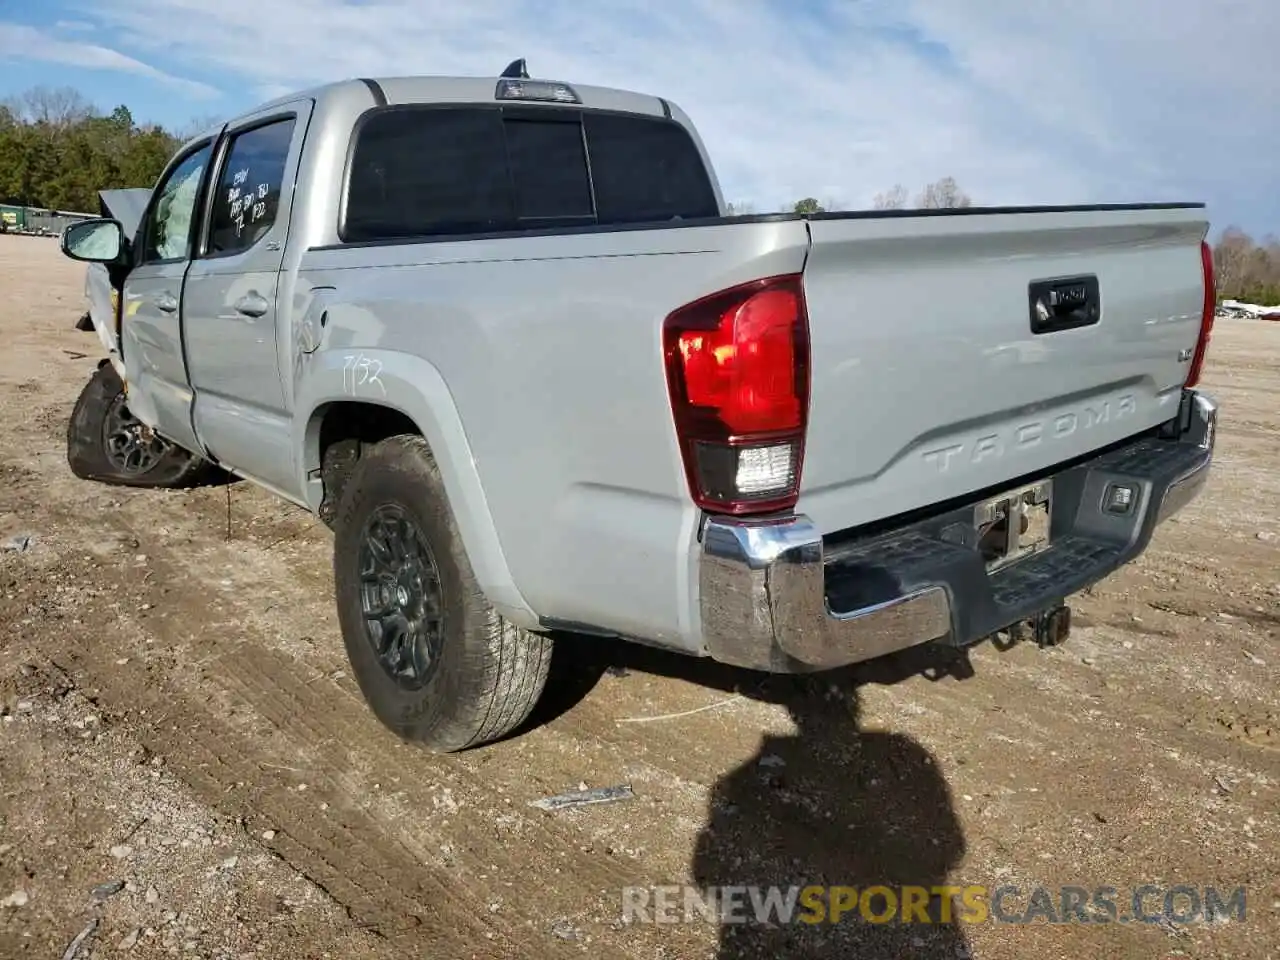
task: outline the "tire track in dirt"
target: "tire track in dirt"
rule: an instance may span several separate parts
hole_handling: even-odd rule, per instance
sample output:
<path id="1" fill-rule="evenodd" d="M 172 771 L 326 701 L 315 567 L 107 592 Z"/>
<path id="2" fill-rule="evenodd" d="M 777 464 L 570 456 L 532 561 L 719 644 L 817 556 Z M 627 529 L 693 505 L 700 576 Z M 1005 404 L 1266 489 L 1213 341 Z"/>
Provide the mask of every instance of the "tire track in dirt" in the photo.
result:
<path id="1" fill-rule="evenodd" d="M 120 710 L 185 719 L 178 730 L 147 724 L 148 742 L 199 794 L 230 813 L 272 824 L 289 863 L 335 898 L 359 924 L 392 939 L 436 939 L 448 918 L 475 911 L 477 905 L 513 899 L 528 858 L 549 858 L 574 882 L 537 890 L 540 909 L 604 926 L 617 914 L 616 900 L 600 894 L 643 881 L 645 869 L 618 851 L 601 858 L 573 822 L 521 811 L 533 768 L 547 781 L 556 758 L 533 755 L 529 741 L 496 745 L 476 761 L 468 756 L 436 759 L 403 744 L 376 725 L 349 679 L 340 687 L 326 669 L 346 659 L 325 656 L 324 670 L 273 649 L 259 622 L 255 591 L 220 591 L 210 583 L 210 564 L 259 550 L 242 544 L 203 544 L 183 572 L 188 555 L 148 541 L 146 589 L 122 579 L 114 584 L 124 605 L 167 590 L 165 604 L 186 608 L 186 615 L 149 616 L 145 622 L 122 617 L 114 644 L 102 634 L 93 648 L 70 656 L 67 666 L 82 683 L 100 685 L 104 699 Z M 55 527 L 74 524 L 101 540 L 149 539 L 136 514 L 156 514 L 154 501 L 166 494 L 113 491 L 121 506 L 82 520 L 83 504 L 42 502 Z M 483 824 L 518 818 L 522 845 L 506 848 L 502 836 L 450 843 L 457 831 L 440 832 L 412 819 L 415 810 L 429 810 L 452 790 L 465 806 L 463 816 Z M 529 933 L 523 920 L 490 915 L 458 940 L 471 944 L 497 932 L 515 948 L 541 956 L 569 955 L 570 948 Z M 308 624 L 330 619 L 331 601 L 280 575 L 269 593 Z M 671 934 L 642 927 L 628 932 L 627 948 L 648 951 L 671 943 Z M 148 651 L 144 678 L 118 668 L 114 661 L 144 646 Z M 264 771 L 263 765 L 295 770 L 308 784 L 305 805 L 294 785 Z M 361 799 L 371 781 L 400 781 L 376 806 Z M 25 475 L 17 487 L 38 487 L 40 476 L 10 462 L 5 472 Z M 514 793 L 517 809 L 483 800 L 496 788 Z M 449 869 L 429 868 L 441 848 L 451 850 Z M 182 665 L 198 657 L 201 665 L 193 684 Z M 189 532 L 183 519 L 162 519 L 176 533 Z M 322 817 L 311 810 L 322 796 L 330 804 Z M 256 784 L 249 798 L 237 800 L 247 784 Z M 330 823 L 336 810 L 346 818 L 337 827 Z M 226 716 L 233 703 L 240 715 Z"/>
<path id="2" fill-rule="evenodd" d="M 464 755 L 447 761 L 449 770 L 472 770 L 469 792 L 482 793 L 504 783 L 515 796 L 562 791 L 597 769 L 611 783 L 621 771 L 650 789 L 645 804 L 631 803 L 624 814 L 593 810 L 589 820 L 517 812 L 520 838 L 544 835 L 537 854 L 573 882 L 539 893 L 540 908 L 610 926 L 618 915 L 618 892 L 622 886 L 683 881 L 686 867 L 677 849 L 667 853 L 652 839 L 671 833 L 673 816 L 683 822 L 691 842 L 706 812 L 706 795 L 724 760 L 711 757 L 711 778 L 706 767 L 686 762 L 681 728 L 646 729 L 644 738 L 626 736 L 614 721 L 619 714 L 653 711 L 624 684 L 616 683 L 608 700 L 589 698 L 556 722 L 548 743 L 535 736 L 488 748 L 480 761 Z M 231 489 L 233 541 L 226 541 L 226 489 L 208 488 L 174 492 L 125 490 L 77 483 L 87 499 L 78 506 L 110 520 L 116 537 L 136 536 L 147 555 L 154 585 L 165 584 L 172 604 L 192 595 L 216 599 L 232 634 L 258 622 L 262 642 L 280 647 L 278 618 L 259 614 L 268 605 L 290 610 L 320 641 L 304 658 L 315 673 L 309 680 L 312 689 L 345 698 L 355 706 L 349 722 L 357 727 L 369 718 L 352 680 L 333 680 L 331 673 L 347 667 L 333 613 L 328 532 L 307 514 L 239 482 Z M 172 644 L 204 648 L 199 655 L 206 665 L 261 655 L 252 642 L 240 644 L 234 657 L 178 630 L 168 631 Z M 683 930 L 640 928 L 627 931 L 628 949 L 669 948 L 690 935 Z M 240 687 L 236 698 L 254 705 L 263 732 L 289 720 L 260 705 L 273 703 L 276 693 Z M 230 559 L 253 575 L 232 575 L 232 586 L 224 589 L 219 572 Z M 215 699 L 226 700 L 229 673 L 216 668 L 214 681 L 223 689 Z M 279 674 L 296 663 L 259 667 L 253 677 Z M 156 525 L 163 526 L 165 542 L 188 544 L 184 550 L 171 550 L 157 542 Z M 510 765 L 489 762 L 499 751 L 519 754 Z M 341 763 L 346 757 L 329 755 L 316 759 L 316 768 Z M 479 814 L 511 820 L 512 811 L 495 809 Z M 690 685 L 687 692 L 703 704 L 708 693 Z M 377 770 L 385 758 L 365 757 L 362 765 Z M 661 767 L 643 760 L 645 753 L 662 758 Z M 625 852 L 634 846 L 646 862 L 639 862 Z M 310 730 L 308 743 L 329 739 Z M 446 779 L 456 791 L 467 792 L 468 786 Z M 608 865 L 607 881 L 593 864 Z M 32 486 L 41 486 L 39 475 L 32 473 Z M 432 770 L 429 779 L 441 780 L 440 771 Z M 681 709 L 664 702 L 661 711 Z"/>
<path id="3" fill-rule="evenodd" d="M 390 940 L 427 938 L 444 949 L 485 942 L 486 927 L 467 918 L 471 912 L 448 878 L 426 869 L 338 789 L 318 794 L 336 799 L 325 815 L 315 812 L 320 800 L 314 791 L 304 800 L 294 785 L 269 770 L 289 758 L 271 753 L 211 713 L 196 691 L 188 693 L 166 684 L 167 677 L 151 663 L 144 671 L 121 670 L 112 666 L 129 644 L 111 643 L 113 631 L 108 627 L 93 646 L 71 651 L 59 665 L 112 709 L 136 718 L 145 746 L 164 758 L 170 770 L 213 807 L 228 816 L 242 817 L 255 833 L 268 828 L 278 831 L 273 849 L 339 903 L 358 925 Z M 505 946 L 520 948 L 523 937 Z"/>

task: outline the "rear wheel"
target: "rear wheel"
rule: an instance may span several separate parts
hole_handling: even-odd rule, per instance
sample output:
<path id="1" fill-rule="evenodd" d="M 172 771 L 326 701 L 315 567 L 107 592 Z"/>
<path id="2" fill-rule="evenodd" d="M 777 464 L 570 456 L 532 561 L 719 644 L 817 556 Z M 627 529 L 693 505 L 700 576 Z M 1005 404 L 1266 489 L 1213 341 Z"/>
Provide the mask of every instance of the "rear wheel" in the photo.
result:
<path id="1" fill-rule="evenodd" d="M 78 478 L 122 486 L 174 488 L 195 484 L 211 474 L 212 466 L 207 460 L 155 434 L 130 411 L 123 383 L 111 364 L 107 362 L 97 369 L 82 391 L 72 411 L 67 434 L 67 460 L 72 471 Z"/>
<path id="2" fill-rule="evenodd" d="M 384 440 L 364 450 L 344 486 L 334 522 L 334 569 L 338 613 L 347 653 L 359 687 L 378 720 L 399 735 L 440 752 L 455 751 L 498 739 L 524 722 L 539 699 L 547 679 L 552 643 L 550 638 L 516 627 L 495 613 L 477 585 L 432 454 L 423 438 L 404 434 Z"/>

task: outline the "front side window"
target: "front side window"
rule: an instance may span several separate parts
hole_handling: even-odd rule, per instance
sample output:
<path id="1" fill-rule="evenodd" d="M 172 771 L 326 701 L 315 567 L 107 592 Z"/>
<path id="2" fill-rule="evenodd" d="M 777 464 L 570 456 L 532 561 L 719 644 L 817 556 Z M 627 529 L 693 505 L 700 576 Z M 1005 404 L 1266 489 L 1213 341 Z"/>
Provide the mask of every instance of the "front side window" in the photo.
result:
<path id="1" fill-rule="evenodd" d="M 269 231 L 275 222 L 296 120 L 291 117 L 252 128 L 232 136 L 216 189 L 212 207 L 208 249 L 210 255 L 233 253 L 249 249 Z"/>
<path id="2" fill-rule="evenodd" d="M 182 160 L 157 190 L 155 202 L 149 212 L 145 227 L 145 238 L 142 262 L 149 262 L 182 259 L 188 257 L 200 186 L 211 155 L 211 145 L 206 145 Z"/>
<path id="3" fill-rule="evenodd" d="M 434 108 L 389 108 L 372 113 L 359 127 L 352 155 L 342 238 L 348 242 L 513 231 L 572 225 L 615 225 L 719 216 L 718 204 L 700 153 L 686 130 L 672 121 L 633 115 L 522 106 L 511 110 L 488 107 Z"/>

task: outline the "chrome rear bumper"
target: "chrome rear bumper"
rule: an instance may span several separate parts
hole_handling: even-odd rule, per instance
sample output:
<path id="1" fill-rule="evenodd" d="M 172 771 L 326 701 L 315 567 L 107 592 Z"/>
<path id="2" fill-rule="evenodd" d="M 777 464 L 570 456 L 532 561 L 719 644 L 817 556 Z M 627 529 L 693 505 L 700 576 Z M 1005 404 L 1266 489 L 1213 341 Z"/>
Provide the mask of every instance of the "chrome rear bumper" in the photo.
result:
<path id="1" fill-rule="evenodd" d="M 1144 551 L 1155 526 L 1194 499 L 1207 480 L 1216 434 L 1217 405 L 1206 395 L 1188 390 L 1169 439 L 1148 436 L 1057 473 L 1051 547 L 989 575 L 976 549 L 940 536 L 973 509 L 967 506 L 870 538 L 844 538 L 838 547 L 830 547 L 808 518 L 800 515 L 763 520 L 710 517 L 703 524 L 699 562 L 700 610 L 705 653 L 723 663 L 783 673 L 834 668 L 944 638 L 957 645 L 969 644 L 1021 620 L 1108 575 Z M 1101 508 L 1102 491 L 1112 482 L 1123 482 L 1136 489 L 1135 506 L 1127 516 L 1107 515 Z"/>

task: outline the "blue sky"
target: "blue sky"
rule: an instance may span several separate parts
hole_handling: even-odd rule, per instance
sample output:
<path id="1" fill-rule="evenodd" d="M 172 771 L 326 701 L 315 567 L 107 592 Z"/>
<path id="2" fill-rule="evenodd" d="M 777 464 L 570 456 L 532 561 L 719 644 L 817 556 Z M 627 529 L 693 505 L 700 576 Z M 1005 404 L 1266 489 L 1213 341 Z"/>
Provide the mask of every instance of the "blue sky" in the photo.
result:
<path id="1" fill-rule="evenodd" d="M 702 131 L 728 198 L 769 210 L 808 194 L 843 209 L 869 206 L 875 194 L 900 182 L 913 193 L 930 180 L 951 174 L 978 204 L 1204 200 L 1217 230 L 1232 222 L 1259 236 L 1280 232 L 1280 67 L 1273 41 L 1280 33 L 1280 3 L 1264 0 L 1074 0 L 1067 16 L 1054 0 L 597 0 L 538 0 L 274 0 L 223 6 L 204 0 L 0 0 L 0 98 L 38 84 L 75 86 L 104 110 L 125 102 L 137 118 L 185 127 L 192 119 L 230 116 L 278 93 L 344 77 L 407 74 L 494 75 L 514 57 L 527 57 L 533 75 L 632 89 L 664 96 L 682 105 Z"/>

